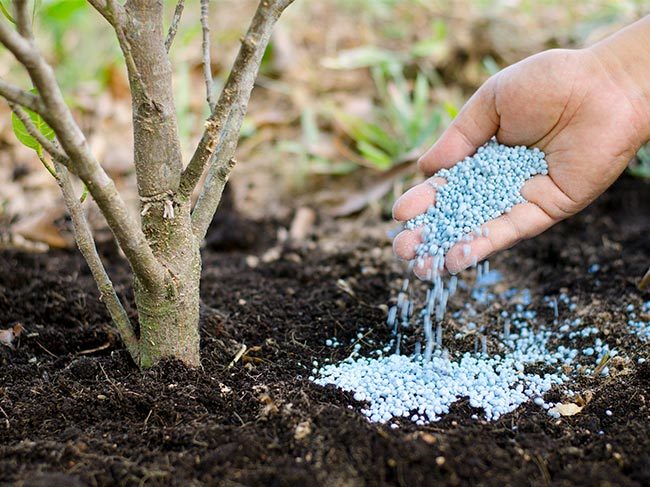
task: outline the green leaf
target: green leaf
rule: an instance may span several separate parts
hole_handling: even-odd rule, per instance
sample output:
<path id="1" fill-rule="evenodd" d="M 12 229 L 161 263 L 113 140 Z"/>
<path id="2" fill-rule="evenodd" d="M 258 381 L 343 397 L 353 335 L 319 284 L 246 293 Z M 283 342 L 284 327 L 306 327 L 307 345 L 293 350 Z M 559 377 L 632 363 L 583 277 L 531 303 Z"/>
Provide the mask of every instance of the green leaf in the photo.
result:
<path id="1" fill-rule="evenodd" d="M 34 150 L 40 155 L 42 155 L 42 148 L 39 142 L 35 138 L 30 135 L 25 126 L 15 113 L 12 113 L 12 126 L 14 133 L 19 141 L 25 146 Z M 34 125 L 41 134 L 49 140 L 53 140 L 55 135 L 53 131 L 42 118 L 40 115 L 30 110 L 25 110 L 28 114 Z"/>
<path id="2" fill-rule="evenodd" d="M 399 151 L 399 146 L 389 134 L 377 125 L 366 121 L 358 117 L 342 112 L 336 112 L 336 118 L 348 135 L 358 143 L 362 142 L 366 142 L 371 144 L 377 146 L 387 153 L 396 155 Z"/>
<path id="3" fill-rule="evenodd" d="M 86 0 L 52 0 L 47 2 L 45 6 L 41 9 L 43 20 L 48 24 L 58 23 L 64 25 L 72 20 L 72 18 L 78 15 L 82 12 L 87 9 Z"/>
<path id="4" fill-rule="evenodd" d="M 446 101 L 444 103 L 444 109 L 448 115 L 452 120 L 458 115 L 459 111 L 458 107 L 453 104 L 452 102 Z"/>
<path id="5" fill-rule="evenodd" d="M 374 165 L 378 169 L 383 171 L 389 169 L 393 164 L 393 159 L 380 149 L 364 141 L 357 142 L 357 146 L 359 151 L 363 157 Z"/>
<path id="6" fill-rule="evenodd" d="M 16 23 L 14 19 L 1 1 L 0 2 L 0 11 L 10 22 L 14 24 Z"/>

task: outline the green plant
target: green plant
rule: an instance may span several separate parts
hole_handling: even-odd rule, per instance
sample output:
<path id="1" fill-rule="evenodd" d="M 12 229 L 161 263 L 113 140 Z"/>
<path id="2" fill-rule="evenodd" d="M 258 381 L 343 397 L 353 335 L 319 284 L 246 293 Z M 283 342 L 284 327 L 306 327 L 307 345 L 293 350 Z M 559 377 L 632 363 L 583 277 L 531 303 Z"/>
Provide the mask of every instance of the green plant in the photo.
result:
<path id="1" fill-rule="evenodd" d="M 371 72 L 377 92 L 377 103 L 370 120 L 336 109 L 331 112 L 337 123 L 351 140 L 355 149 L 368 166 L 381 171 L 388 170 L 396 164 L 413 157 L 434 141 L 440 129 L 444 113 L 453 114 L 455 108 L 451 106 L 443 108 L 432 103 L 431 99 L 432 85 L 424 73 L 418 72 L 413 80 L 406 80 L 401 65 L 391 63 L 371 68 Z"/>

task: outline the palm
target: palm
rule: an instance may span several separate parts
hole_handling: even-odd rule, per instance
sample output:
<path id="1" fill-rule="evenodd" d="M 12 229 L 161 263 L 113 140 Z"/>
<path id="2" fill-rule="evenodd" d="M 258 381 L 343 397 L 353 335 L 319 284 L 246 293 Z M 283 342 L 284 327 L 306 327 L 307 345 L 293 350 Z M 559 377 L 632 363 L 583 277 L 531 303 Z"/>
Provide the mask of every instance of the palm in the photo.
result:
<path id="1" fill-rule="evenodd" d="M 546 152 L 549 169 L 549 178 L 561 192 L 574 202 L 569 213 L 574 213 L 588 204 L 616 179 L 634 153 L 634 131 L 629 128 L 634 117 L 634 109 L 622 90 L 613 83 L 595 57 L 586 52 L 574 51 L 550 51 L 533 57 L 520 64 L 504 71 L 496 84 L 496 109 L 500 116 L 500 126 L 496 136 L 501 142 L 512 145 L 534 145 Z M 540 203 L 552 206 L 554 202 L 541 198 Z M 587 80 L 577 84 L 576 79 Z M 530 86 L 538 87 L 531 91 Z"/>

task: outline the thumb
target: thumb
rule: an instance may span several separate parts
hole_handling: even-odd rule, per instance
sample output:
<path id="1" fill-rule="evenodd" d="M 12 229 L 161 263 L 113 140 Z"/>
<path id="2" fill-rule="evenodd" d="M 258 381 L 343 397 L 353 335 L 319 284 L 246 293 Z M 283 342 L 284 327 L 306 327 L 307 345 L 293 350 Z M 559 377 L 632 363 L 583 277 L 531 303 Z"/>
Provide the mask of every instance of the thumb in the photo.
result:
<path id="1" fill-rule="evenodd" d="M 429 176 L 441 169 L 450 167 L 464 158 L 471 155 L 482 145 L 495 135 L 499 127 L 499 115 L 496 109 L 496 94 L 497 74 L 486 81 L 465 104 L 457 116 L 432 147 L 422 156 L 418 162 L 420 170 Z"/>

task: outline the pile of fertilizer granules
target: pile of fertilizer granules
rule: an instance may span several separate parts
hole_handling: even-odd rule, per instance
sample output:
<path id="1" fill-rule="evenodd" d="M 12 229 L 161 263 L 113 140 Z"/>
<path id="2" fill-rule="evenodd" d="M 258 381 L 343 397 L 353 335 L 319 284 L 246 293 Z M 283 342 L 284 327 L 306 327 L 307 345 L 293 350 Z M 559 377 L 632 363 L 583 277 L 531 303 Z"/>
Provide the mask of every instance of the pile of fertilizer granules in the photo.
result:
<path id="1" fill-rule="evenodd" d="M 520 147 L 508 147 L 492 140 L 479 149 L 476 154 L 434 175 L 445 179 L 446 183 L 438 186 L 435 205 L 405 224 L 408 229 L 422 228 L 422 243 L 416 248 L 416 256 L 409 269 L 431 257 L 430 286 L 420 303 L 410 292 L 409 278 L 405 279 L 394 306 L 389 309 L 387 322 L 395 334 L 390 348 L 386 346 L 370 353 L 370 357 L 359 356 L 358 349 L 346 360 L 314 370 L 311 379 L 322 385 L 332 384 L 354 393 L 355 399 L 368 402 L 363 411 L 371 421 L 388 422 L 395 418 L 406 418 L 420 425 L 439 420 L 455 401 L 467 396 L 470 406 L 481 410 L 485 419 L 494 420 L 530 400 L 553 416 L 560 416 L 542 396 L 555 385 L 568 382 L 570 371 L 609 373 L 601 362 L 616 354 L 598 335 L 598 329 L 583 326 L 579 319 L 560 321 L 558 317 L 558 298 L 546 298 L 556 316 L 554 323 L 543 323 L 531 307 L 530 295 L 513 289 L 500 296 L 490 292 L 489 286 L 500 279 L 494 271 L 490 272 L 487 262 L 478 264 L 477 281 L 473 288 L 456 276 L 442 277 L 445 255 L 452 246 L 485 234 L 482 224 L 509 211 L 514 205 L 525 202 L 520 193 L 523 184 L 534 175 L 548 175 L 548 167 L 542 151 Z M 442 346 L 443 326 L 448 300 L 461 286 L 470 290 L 465 308 L 454 312 L 454 320 L 464 326 L 461 332 L 475 336 L 475 349 L 452 352 Z M 475 312 L 472 302 L 481 303 L 497 299 L 502 300 L 503 310 L 498 327 L 478 327 L 470 319 Z M 413 351 L 402 350 L 402 338 L 416 329 L 423 329 L 424 347 L 418 341 Z M 575 340 L 587 340 L 595 340 L 591 347 L 565 346 Z M 498 344 L 498 352 L 488 355 L 487 338 Z M 563 296 L 565 305 L 570 298 Z M 566 344 L 550 346 L 561 341 Z"/>

